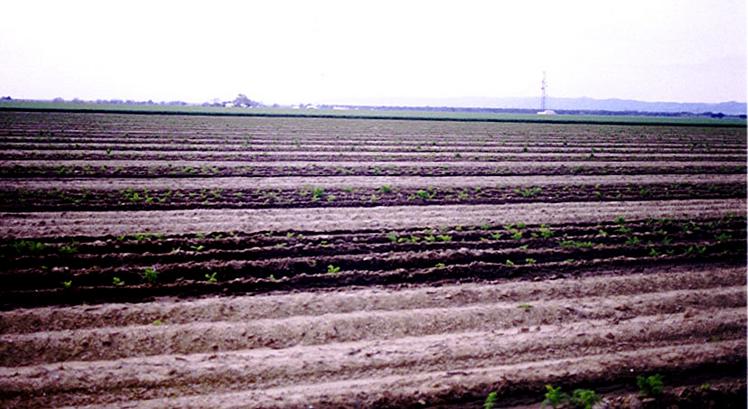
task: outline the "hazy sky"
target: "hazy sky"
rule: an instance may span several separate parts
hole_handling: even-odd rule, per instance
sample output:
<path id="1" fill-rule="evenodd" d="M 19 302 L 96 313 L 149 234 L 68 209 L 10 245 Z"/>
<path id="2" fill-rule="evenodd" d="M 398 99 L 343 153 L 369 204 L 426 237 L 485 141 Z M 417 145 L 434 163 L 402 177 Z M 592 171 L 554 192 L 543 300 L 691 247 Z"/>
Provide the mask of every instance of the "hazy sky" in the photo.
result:
<path id="1" fill-rule="evenodd" d="M 746 1 L 719 0 L 549 1 L 196 1 L 24 1 L 3 2 L 0 29 L 0 94 L 20 98 L 62 98 L 208 101 L 213 98 L 230 99 L 240 92 L 266 103 L 337 102 L 386 97 L 537 96 L 543 69 L 547 71 L 551 97 L 619 98 L 687 102 L 746 101 Z"/>

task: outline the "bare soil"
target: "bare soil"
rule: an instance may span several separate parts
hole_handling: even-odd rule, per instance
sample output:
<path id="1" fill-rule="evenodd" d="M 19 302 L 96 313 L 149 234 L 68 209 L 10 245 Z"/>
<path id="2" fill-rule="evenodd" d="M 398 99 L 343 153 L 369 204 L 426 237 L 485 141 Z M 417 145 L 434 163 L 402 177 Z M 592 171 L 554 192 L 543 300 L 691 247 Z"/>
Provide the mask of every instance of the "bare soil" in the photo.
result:
<path id="1" fill-rule="evenodd" d="M 746 404 L 746 130 L 737 128 L 472 123 L 384 120 L 201 117 L 0 112 L 0 390 L 0 407 L 482 408 L 488 392 L 497 392 L 500 407 L 539 407 L 548 385 L 594 389 L 608 408 L 744 408 Z M 665 389 L 657 396 L 640 395 L 636 376 L 663 375 Z"/>

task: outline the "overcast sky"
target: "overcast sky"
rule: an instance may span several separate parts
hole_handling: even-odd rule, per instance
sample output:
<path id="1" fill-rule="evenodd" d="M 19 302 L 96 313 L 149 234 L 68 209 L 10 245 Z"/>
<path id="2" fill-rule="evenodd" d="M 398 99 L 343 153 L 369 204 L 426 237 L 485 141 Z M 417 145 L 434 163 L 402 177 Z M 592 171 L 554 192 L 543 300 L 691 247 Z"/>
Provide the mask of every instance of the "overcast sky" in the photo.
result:
<path id="1" fill-rule="evenodd" d="M 746 1 L 719 0 L 549 1 L 268 1 L 261 2 L 199 1 L 25 1 L 3 2 L 0 29 L 0 94 L 20 98 L 62 98 L 208 101 L 213 98 L 230 99 L 240 92 L 266 103 L 339 102 L 395 97 L 538 96 L 542 70 L 547 71 L 550 96 L 561 97 L 627 98 L 652 101 L 711 102 L 746 99 Z"/>

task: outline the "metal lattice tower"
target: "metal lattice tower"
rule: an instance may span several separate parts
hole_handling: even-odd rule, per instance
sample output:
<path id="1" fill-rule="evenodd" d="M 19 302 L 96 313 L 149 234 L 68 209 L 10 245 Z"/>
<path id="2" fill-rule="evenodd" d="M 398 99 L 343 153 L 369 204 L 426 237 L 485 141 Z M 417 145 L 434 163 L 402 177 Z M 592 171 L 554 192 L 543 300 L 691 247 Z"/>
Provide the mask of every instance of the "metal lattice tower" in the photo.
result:
<path id="1" fill-rule="evenodd" d="M 543 71 L 543 76 L 541 84 L 541 111 L 545 111 L 546 109 L 546 85 L 547 87 L 546 78 L 546 73 L 547 72 Z"/>

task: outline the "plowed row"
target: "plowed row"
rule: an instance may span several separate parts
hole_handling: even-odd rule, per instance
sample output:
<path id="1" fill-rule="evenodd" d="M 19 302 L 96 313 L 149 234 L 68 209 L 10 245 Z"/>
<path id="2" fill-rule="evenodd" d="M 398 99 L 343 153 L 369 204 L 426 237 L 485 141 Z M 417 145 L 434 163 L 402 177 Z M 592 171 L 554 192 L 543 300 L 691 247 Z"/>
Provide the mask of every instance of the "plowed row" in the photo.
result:
<path id="1" fill-rule="evenodd" d="M 745 407 L 746 292 L 745 128 L 720 128 L 472 123 L 328 119 L 172 117 L 101 114 L 0 113 L 0 351 L 0 407 L 367 407 L 481 407 L 489 391 L 498 392 L 499 408 L 540 404 L 546 385 L 595 389 L 609 407 Z M 636 376 L 658 373 L 664 376 L 665 390 L 656 397 L 639 397 Z"/>

